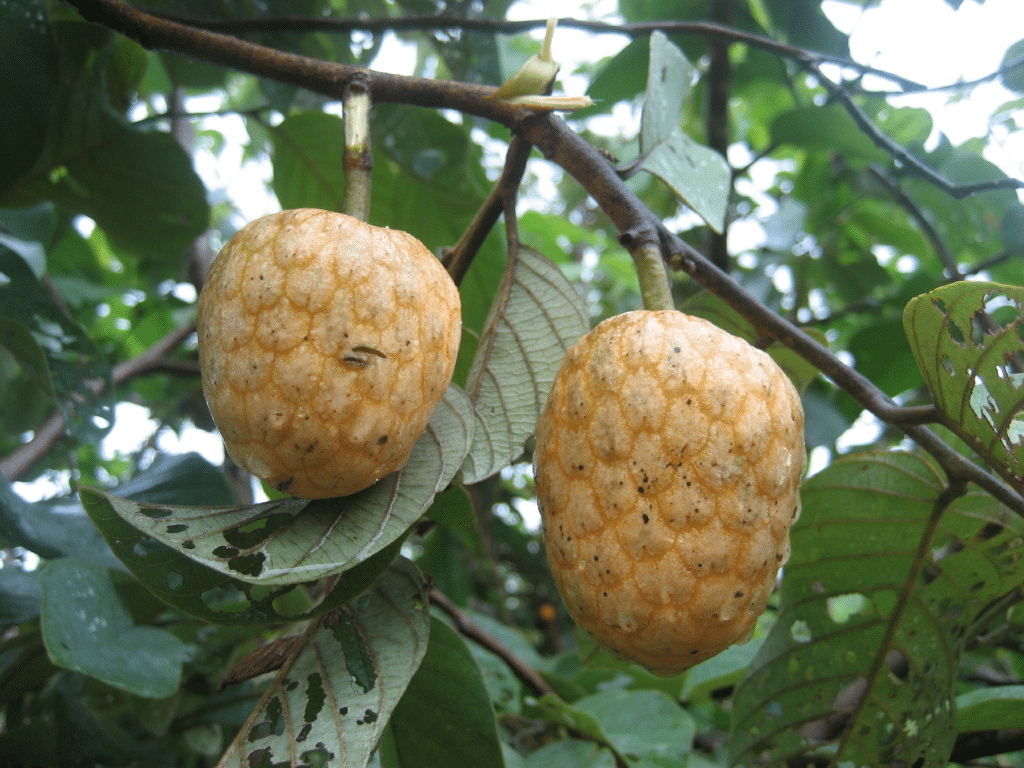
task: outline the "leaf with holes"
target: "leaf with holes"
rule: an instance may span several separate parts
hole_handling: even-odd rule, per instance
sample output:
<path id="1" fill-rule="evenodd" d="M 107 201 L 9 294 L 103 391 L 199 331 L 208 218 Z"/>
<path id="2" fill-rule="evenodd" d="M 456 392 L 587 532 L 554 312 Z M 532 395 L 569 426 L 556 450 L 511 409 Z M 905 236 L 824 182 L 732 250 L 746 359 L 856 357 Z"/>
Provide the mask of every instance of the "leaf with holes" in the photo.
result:
<path id="1" fill-rule="evenodd" d="M 367 592 L 348 605 L 315 621 L 291 648 L 291 652 L 221 760 L 217 768 L 289 765 L 325 765 L 359 768 L 366 765 L 391 714 L 421 662 L 428 644 L 430 618 L 420 573 L 410 562 L 401 557 Z"/>
<path id="2" fill-rule="evenodd" d="M 404 535 L 342 574 L 331 592 L 313 606 L 299 584 L 263 585 L 240 580 L 198 562 L 135 528 L 118 515 L 108 496 L 97 490 L 84 488 L 79 492 L 85 509 L 120 561 L 152 592 L 163 601 L 188 614 L 212 623 L 226 625 L 243 625 L 294 622 L 309 619 L 336 608 L 360 593 L 384 571 L 400 551 Z"/>
<path id="3" fill-rule="evenodd" d="M 682 52 L 659 30 L 651 34 L 648 77 L 640 134 L 641 168 L 660 178 L 680 200 L 694 210 L 717 232 L 723 231 L 731 180 L 731 169 L 719 153 L 692 140 L 682 132 L 680 110 L 693 81 L 695 69 Z"/>
<path id="4" fill-rule="evenodd" d="M 503 279 L 491 308 L 467 381 L 467 391 L 475 406 L 476 426 L 473 445 L 463 466 L 464 480 L 469 485 L 496 473 L 521 454 L 526 440 L 534 434 L 538 415 L 544 406 L 553 381 L 566 350 L 589 329 L 587 312 L 576 289 L 548 258 L 521 244 L 516 255 L 510 256 Z"/>
<path id="5" fill-rule="evenodd" d="M 1012 595 L 1024 576 L 1024 522 L 985 493 L 973 491 L 944 507 L 945 475 L 927 459 L 915 454 L 889 452 L 844 457 L 803 484 L 803 513 L 791 532 L 792 556 L 785 568 L 778 619 L 735 694 L 731 744 L 733 766 L 787 766 L 787 760 L 874 765 L 946 766 L 956 735 L 954 697 L 957 674 L 964 648 L 993 618 L 987 611 L 994 600 Z"/>
<path id="6" fill-rule="evenodd" d="M 449 386 L 406 466 L 363 491 L 345 497 L 312 501 L 290 498 L 244 507 L 186 507 L 140 503 L 92 489 L 83 494 L 83 502 L 120 557 L 131 559 L 149 557 L 151 539 L 217 572 L 238 580 L 268 587 L 311 581 L 352 568 L 399 539 L 427 508 L 437 492 L 447 486 L 464 459 L 472 438 L 473 418 L 467 395 L 455 386 Z M 111 512 L 145 535 L 132 550 L 118 545 L 109 520 Z"/>
<path id="7" fill-rule="evenodd" d="M 1024 287 L 991 283 L 961 282 L 942 287 L 911 300 L 904 311 L 904 326 L 919 368 L 939 408 L 961 427 L 957 433 L 1015 488 L 1024 483 Z"/>

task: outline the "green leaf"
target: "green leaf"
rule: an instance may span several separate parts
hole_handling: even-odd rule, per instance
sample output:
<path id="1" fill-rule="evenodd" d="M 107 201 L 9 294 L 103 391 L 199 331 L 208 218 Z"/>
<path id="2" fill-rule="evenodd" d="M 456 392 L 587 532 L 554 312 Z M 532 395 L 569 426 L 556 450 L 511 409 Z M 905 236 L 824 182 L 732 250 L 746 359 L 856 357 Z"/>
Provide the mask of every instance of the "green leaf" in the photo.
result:
<path id="1" fill-rule="evenodd" d="M 4 477 L 0 474 L 0 538 L 12 545 L 26 548 L 43 558 L 56 558 L 64 556 L 72 556 L 105 565 L 116 565 L 117 561 L 113 556 L 95 527 L 82 512 L 81 506 L 72 499 L 56 499 L 44 502 L 29 503 L 16 494 Z"/>
<path id="2" fill-rule="evenodd" d="M 1000 237 L 1004 250 L 1011 254 L 1024 254 L 1024 205 L 1016 202 L 1005 210 L 1000 226 Z"/>
<path id="3" fill-rule="evenodd" d="M 592 715 L 610 744 L 621 754 L 630 756 L 629 764 L 641 768 L 683 764 L 690 751 L 696 727 L 694 720 L 672 697 L 659 690 L 634 690 L 612 689 L 589 696 L 574 703 L 574 708 Z"/>
<path id="4" fill-rule="evenodd" d="M 45 145 L 50 107 L 58 85 L 57 53 L 42 4 L 31 0 L 9 0 L 0 4 L 0 26 L 4 31 L 4 54 L 0 61 L 0 114 L 5 115 L 0 127 L 0 146 L 7 148 L 4 161 L 0 166 L 0 195 L 4 194 L 20 176 L 29 171 Z"/>
<path id="5" fill-rule="evenodd" d="M 45 355 L 49 374 L 37 370 L 40 362 L 34 352 L 27 348 L 28 341 L 20 331 L 12 335 L 16 347 L 37 377 L 48 378 L 56 394 L 56 403 L 72 435 L 83 441 L 96 441 L 105 434 L 113 420 L 111 388 L 107 385 L 98 397 L 95 388 L 96 380 L 109 383 L 110 371 L 97 347 L 84 328 L 68 316 L 22 258 L 5 246 L 0 245 L 0 316 L 7 325 L 17 324 L 28 332 Z"/>
<path id="6" fill-rule="evenodd" d="M 771 125 L 771 141 L 776 144 L 789 144 L 808 151 L 828 153 L 839 152 L 848 161 L 858 160 L 864 162 L 884 162 L 886 155 L 865 135 L 846 111 L 837 105 L 825 107 L 801 107 L 782 114 Z"/>
<path id="7" fill-rule="evenodd" d="M 48 398 L 55 400 L 56 394 L 46 356 L 41 346 L 32 335 L 21 323 L 5 317 L 0 317 L 0 342 L 29 374 L 41 393 Z"/>
<path id="8" fill-rule="evenodd" d="M 996 687 L 981 688 L 956 696 L 957 726 L 960 732 L 981 731 L 1001 729 L 1024 729 L 1024 685 L 1008 685 Z"/>
<path id="9" fill-rule="evenodd" d="M 170 133 L 136 130 L 108 107 L 101 75 L 94 71 L 98 58 L 91 46 L 90 24 L 63 24 L 62 90 L 57 99 L 58 108 L 51 111 L 45 146 L 33 168 L 4 195 L 0 204 L 18 208 L 44 200 L 54 201 L 95 220 L 115 246 L 155 263 L 181 254 L 208 225 L 209 213 L 204 186 L 192 167 L 191 159 Z"/>
<path id="10" fill-rule="evenodd" d="M 935 290 L 911 300 L 904 311 L 904 326 L 918 366 L 938 407 L 962 428 L 961 436 L 1018 488 L 1024 481 L 1024 375 L 1016 371 L 1024 354 L 1024 287 L 976 282 L 958 282 Z"/>
<path id="11" fill-rule="evenodd" d="M 612 751 L 591 742 L 574 739 L 565 739 L 546 744 L 530 754 L 526 761 L 526 768 L 616 768 L 616 759 Z"/>
<path id="12" fill-rule="evenodd" d="M 59 666 L 89 675 L 122 690 L 144 697 L 166 698 L 178 690 L 186 648 L 175 636 L 161 629 L 135 626 L 119 597 L 108 569 L 79 560 L 64 558 L 49 562 L 41 571 L 42 599 L 41 629 L 50 659 Z"/>
<path id="13" fill-rule="evenodd" d="M 450 385 L 404 468 L 363 491 L 346 497 L 312 501 L 290 498 L 244 507 L 189 507 L 140 503 L 96 490 L 82 491 L 83 503 L 119 557 L 131 568 L 135 559 L 149 557 L 148 537 L 209 568 L 234 579 L 266 586 L 278 586 L 316 580 L 352 568 L 399 539 L 428 506 L 438 491 L 446 487 L 464 459 L 472 435 L 473 419 L 465 393 Z M 134 548 L 127 549 L 117 535 L 111 512 L 144 534 Z"/>
<path id="14" fill-rule="evenodd" d="M 290 116 L 271 130 L 273 153 L 273 188 L 283 209 L 312 208 L 341 212 L 345 178 L 344 169 L 344 122 L 340 116 L 319 112 L 305 112 Z"/>
<path id="15" fill-rule="evenodd" d="M 472 766 L 476 768 L 504 768 L 493 708 L 480 670 L 466 645 L 456 632 L 436 618 L 432 618 L 429 643 L 423 660 L 394 711 L 389 724 L 389 738 L 383 742 L 382 768 L 447 768 L 451 766 Z"/>
<path id="16" fill-rule="evenodd" d="M 1019 94 L 1024 92 L 1024 61 L 1020 60 L 1024 53 L 1024 40 L 1019 40 L 1008 48 L 1000 65 L 1000 81 L 1004 87 Z M 1014 63 L 1013 68 L 1009 67 L 1010 63 Z"/>
<path id="17" fill-rule="evenodd" d="M 534 434 L 537 421 L 566 350 L 590 328 L 586 310 L 576 289 L 548 258 L 521 244 L 515 256 L 509 258 L 503 280 L 495 299 L 467 380 L 467 391 L 475 407 L 476 423 L 473 445 L 463 466 L 464 482 L 471 484 L 493 475 L 521 454 L 526 440 Z"/>
<path id="18" fill-rule="evenodd" d="M 38 573 L 34 571 L 23 571 L 15 565 L 0 569 L 0 628 L 29 621 L 39 615 L 40 610 L 41 590 Z"/>
<path id="19" fill-rule="evenodd" d="M 642 162 L 640 167 L 656 176 L 669 186 L 679 199 L 699 215 L 717 232 L 723 232 L 731 183 L 731 170 L 720 154 L 695 142 L 683 133 L 680 126 L 682 104 L 689 92 L 695 69 L 679 49 L 659 30 L 651 34 L 648 79 L 641 126 L 640 143 Z"/>
<path id="20" fill-rule="evenodd" d="M 392 713 L 421 662 L 428 645 L 430 621 L 421 575 L 409 561 L 400 558 L 365 594 L 337 612 L 321 617 L 303 634 L 220 762 L 217 768 L 290 765 L 337 765 L 353 768 L 365 766 Z"/>
<path id="21" fill-rule="evenodd" d="M 150 591 L 162 600 L 186 613 L 216 624 L 243 625 L 294 622 L 313 618 L 342 605 L 365 590 L 389 565 L 399 553 L 405 536 L 400 537 L 383 549 L 344 572 L 331 592 L 310 609 L 300 583 L 269 587 L 240 580 L 201 564 L 133 527 L 117 515 L 107 498 L 95 490 L 83 488 L 80 492 L 85 508 L 120 560 Z"/>
<path id="22" fill-rule="evenodd" d="M 916 367 L 911 364 L 912 354 L 898 319 L 880 319 L 856 332 L 849 340 L 849 352 L 853 354 L 857 370 L 888 395 L 892 397 L 917 388 L 923 383 Z"/>
<path id="23" fill-rule="evenodd" d="M 548 715 L 560 723 L 611 747 L 622 762 L 638 768 L 655 768 L 672 765 L 683 765 L 690 750 L 696 727 L 692 717 L 670 696 L 662 691 L 649 689 L 634 690 L 610 689 L 578 700 L 571 705 L 549 695 L 541 698 L 539 704 Z"/>
<path id="24" fill-rule="evenodd" d="M 135 501 L 153 504 L 230 504 L 234 499 L 234 494 L 222 471 L 210 463 L 199 454 L 191 452 L 179 454 L 159 454 L 151 465 L 117 488 L 118 495 Z"/>
<path id="25" fill-rule="evenodd" d="M 955 735 L 953 692 L 965 643 L 975 638 L 990 602 L 1018 587 L 1024 572 L 1024 522 L 979 490 L 957 499 L 944 511 L 935 508 L 944 490 L 944 475 L 925 458 L 913 454 L 888 452 L 843 457 L 803 484 L 803 515 L 791 531 L 792 557 L 785 567 L 778 618 L 735 695 L 730 751 L 734 765 L 762 764 L 781 767 L 796 756 L 857 765 L 887 765 L 897 758 L 922 766 L 946 766 Z"/>

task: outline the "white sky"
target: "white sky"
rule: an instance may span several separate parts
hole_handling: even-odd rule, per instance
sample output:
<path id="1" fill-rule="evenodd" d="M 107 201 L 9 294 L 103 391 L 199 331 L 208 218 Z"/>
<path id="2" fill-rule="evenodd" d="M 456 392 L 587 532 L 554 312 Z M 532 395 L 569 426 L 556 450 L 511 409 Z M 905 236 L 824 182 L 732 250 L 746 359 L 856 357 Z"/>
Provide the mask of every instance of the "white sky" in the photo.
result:
<path id="1" fill-rule="evenodd" d="M 966 0 L 956 12 L 942 0 L 884 0 L 878 8 L 862 12 L 859 1 L 827 0 L 824 9 L 838 29 L 851 34 L 851 48 L 854 59 L 908 77 L 931 87 L 983 77 L 997 68 L 1007 47 L 1024 36 L 1024 0 Z M 945 94 L 900 97 L 899 106 L 922 106 L 932 111 L 937 126 L 956 146 L 970 137 L 992 135 L 996 142 L 986 157 L 1010 174 L 1024 177 L 1024 135 L 1008 138 L 1006 130 L 988 125 L 994 109 L 1015 97 L 995 82 L 977 87 L 957 104 L 944 106 Z M 226 190 L 243 211 L 239 224 L 280 207 L 265 187 L 270 177 L 269 162 L 242 162 L 242 144 L 246 139 L 239 117 L 209 118 L 208 127 L 225 132 L 228 146 L 217 156 L 200 151 L 196 167 L 211 190 Z M 149 439 L 158 426 L 143 408 L 125 403 L 118 405 L 116 424 L 101 446 L 106 456 L 133 453 Z M 554 39 L 554 56 L 563 65 L 562 73 L 571 72 L 581 56 L 594 52 L 607 57 L 627 43 L 624 37 L 602 35 L 600 39 L 583 32 L 559 28 Z M 224 459 L 220 438 L 191 427 L 178 436 L 165 427 L 156 438 L 157 448 L 168 451 L 197 450 L 217 464 Z M 579 15 L 581 3 L 568 0 L 533 0 L 514 4 L 508 17 L 516 19 Z M 382 71 L 410 74 L 415 66 L 414 51 L 389 35 L 374 66 Z M 66 491 L 67 477 L 45 479 L 33 484 L 14 484 L 20 493 L 30 500 Z M 612 0 L 598 0 L 587 5 L 594 9 L 593 17 L 602 18 L 616 8 Z M 579 93 L 586 85 L 581 79 L 562 78 L 560 88 L 570 94 Z M 852 439 L 859 443 L 871 438 L 872 424 L 863 424 Z M 812 469 L 827 459 L 820 453 L 812 459 Z M 543 29 L 533 33 L 539 41 Z"/>

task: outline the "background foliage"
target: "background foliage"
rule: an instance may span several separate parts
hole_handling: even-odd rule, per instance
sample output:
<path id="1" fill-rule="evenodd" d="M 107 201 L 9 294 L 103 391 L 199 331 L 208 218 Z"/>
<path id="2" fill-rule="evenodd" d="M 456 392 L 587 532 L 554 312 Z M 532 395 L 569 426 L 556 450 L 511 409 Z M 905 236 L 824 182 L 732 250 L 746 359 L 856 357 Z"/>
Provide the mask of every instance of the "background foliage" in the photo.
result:
<path id="1" fill-rule="evenodd" d="M 461 281 L 465 333 L 454 383 L 403 471 L 352 497 L 312 503 L 271 497 L 232 467 L 190 449 L 212 424 L 200 390 L 193 328 L 196 294 L 212 255 L 247 218 L 281 207 L 341 207 L 343 126 L 337 97 L 272 65 L 255 71 L 206 38 L 160 38 L 145 25 L 121 28 L 100 0 L 65 5 L 47 0 L 2 0 L 0 79 L 0 422 L 0 757 L 6 764 L 70 766 L 552 766 L 875 765 L 1024 764 L 1024 645 L 1021 640 L 1024 527 L 1024 214 L 1019 181 L 985 158 L 987 150 L 1021 131 L 1024 40 L 1011 47 L 993 76 L 1013 95 L 990 118 L 989 135 L 954 146 L 924 109 L 903 106 L 891 95 L 920 87 L 850 60 L 849 40 L 813 0 L 620 1 L 608 22 L 562 21 L 629 41 L 618 53 L 561 72 L 564 91 L 588 93 L 596 104 L 564 119 L 607 158 L 599 171 L 558 120 L 529 120 L 460 85 L 426 99 L 423 82 L 382 80 L 373 115 L 373 223 L 409 231 L 438 252 L 473 258 Z M 785 575 L 753 639 L 669 681 L 613 659 L 576 634 L 548 575 L 536 525 L 530 465 L 532 428 L 564 349 L 598 319 L 641 306 L 640 286 L 620 221 L 665 221 L 660 237 L 677 306 L 767 348 L 802 390 L 813 466 Z M 496 86 L 535 51 L 542 22 L 508 26 L 509 1 L 144 0 L 136 8 L 321 61 L 368 66 L 392 30 L 414 53 L 416 76 Z M 526 142 L 546 125 L 558 140 L 526 162 Z M 475 230 L 477 211 L 519 215 Z M 243 198 L 233 173 L 257 174 Z M 959 100 L 982 82 L 941 90 Z M 127 422 L 138 441 L 111 440 Z M 483 237 L 466 250 L 466 230 Z"/>

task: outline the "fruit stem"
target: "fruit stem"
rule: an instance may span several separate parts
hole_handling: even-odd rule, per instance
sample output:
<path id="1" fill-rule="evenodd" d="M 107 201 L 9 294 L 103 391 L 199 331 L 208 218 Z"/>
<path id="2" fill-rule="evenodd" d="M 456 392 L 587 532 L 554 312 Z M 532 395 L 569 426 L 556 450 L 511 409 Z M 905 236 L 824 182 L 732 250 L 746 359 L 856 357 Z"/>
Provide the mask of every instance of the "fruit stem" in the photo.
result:
<path id="1" fill-rule="evenodd" d="M 369 91 L 365 82 L 356 77 L 346 86 L 343 96 L 344 130 L 344 150 L 343 163 L 345 178 L 341 212 L 365 222 L 369 219 L 371 203 L 371 182 L 372 158 L 369 117 L 372 104 Z"/>
<path id="2" fill-rule="evenodd" d="M 653 245 L 644 245 L 631 252 L 637 270 L 644 309 L 651 310 L 663 310 L 674 309 L 674 305 L 668 272 L 659 248 Z"/>

